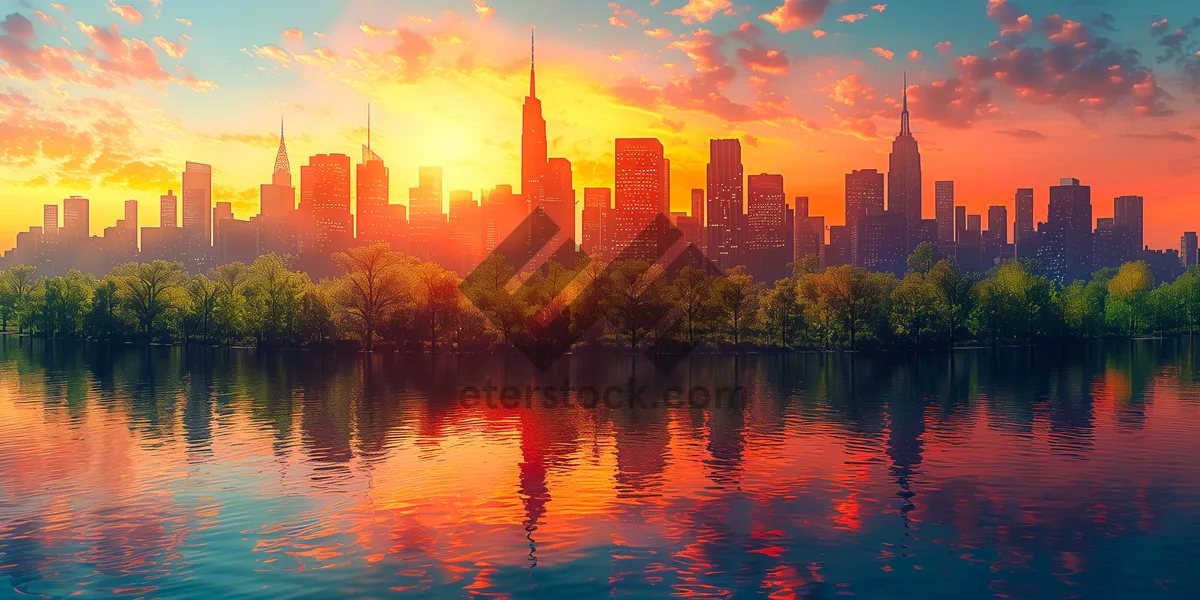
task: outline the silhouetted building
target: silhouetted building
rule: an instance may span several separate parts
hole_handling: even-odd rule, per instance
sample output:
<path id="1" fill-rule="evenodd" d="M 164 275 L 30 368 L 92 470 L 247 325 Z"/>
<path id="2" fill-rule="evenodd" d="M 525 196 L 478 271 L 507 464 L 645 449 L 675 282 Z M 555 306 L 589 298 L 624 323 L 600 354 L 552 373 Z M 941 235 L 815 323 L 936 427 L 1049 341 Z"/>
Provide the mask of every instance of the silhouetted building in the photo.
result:
<path id="1" fill-rule="evenodd" d="M 174 228 L 178 227 L 177 212 L 178 214 L 178 198 L 173 194 L 173 190 L 168 190 L 168 194 L 160 196 L 160 219 L 159 226 L 166 228 Z"/>
<path id="2" fill-rule="evenodd" d="M 593 256 L 607 256 L 605 221 L 611 210 L 611 190 L 607 188 L 587 187 L 584 191 L 584 205 L 582 216 L 581 248 L 584 253 Z"/>
<path id="3" fill-rule="evenodd" d="M 1048 228 L 1062 230 L 1063 271 L 1053 273 L 1054 277 L 1061 283 L 1065 284 L 1078 279 L 1088 280 L 1092 270 L 1092 212 L 1090 187 L 1081 185 L 1078 179 L 1063 178 L 1059 186 L 1051 186 L 1049 213 L 1047 224 Z"/>
<path id="4" fill-rule="evenodd" d="M 959 243 L 963 241 L 963 234 L 967 229 L 967 208 L 964 206 L 955 206 L 955 235 L 956 243 Z"/>
<path id="5" fill-rule="evenodd" d="M 1194 266 L 1198 264 L 1198 240 L 1196 232 L 1184 232 L 1181 238 L 1180 258 L 1181 264 L 1184 268 Z"/>
<path id="6" fill-rule="evenodd" d="M 481 205 L 474 200 L 472 192 L 463 190 L 451 190 L 449 194 L 449 213 L 448 236 L 450 244 L 450 263 L 444 266 L 463 276 L 480 263 L 483 258 L 483 221 Z"/>
<path id="7" fill-rule="evenodd" d="M 851 248 L 852 236 L 848 226 L 829 226 L 829 240 L 825 251 L 826 267 L 836 267 L 851 264 Z"/>
<path id="8" fill-rule="evenodd" d="M 549 158 L 543 177 L 543 197 L 542 204 L 547 214 L 559 228 L 556 242 L 549 246 L 556 250 L 564 240 L 576 238 L 575 212 L 576 194 L 573 184 L 573 174 L 571 162 L 565 158 Z"/>
<path id="9" fill-rule="evenodd" d="M 710 157 L 707 166 L 707 186 L 708 204 L 706 214 L 708 241 L 708 256 L 722 269 L 727 269 L 742 263 L 744 183 L 740 141 L 736 139 L 710 139 Z"/>
<path id="10" fill-rule="evenodd" d="M 861 217 L 856 227 L 855 242 L 857 249 L 855 256 L 857 266 L 868 270 L 891 273 L 901 277 L 905 272 L 908 253 L 905 234 L 908 228 L 908 217 L 905 213 L 888 211 L 882 214 L 868 214 Z"/>
<path id="11" fill-rule="evenodd" d="M 1133 232 L 1135 246 L 1131 250 L 1131 255 L 1141 251 L 1144 247 L 1143 236 L 1144 228 L 1143 211 L 1144 199 L 1140 196 L 1121 196 L 1114 199 L 1114 219 L 1116 227 L 1126 227 Z"/>
<path id="12" fill-rule="evenodd" d="M 212 178 L 211 165 L 187 161 L 182 176 L 182 200 L 183 206 L 182 225 L 185 235 L 199 243 L 201 247 L 211 246 Z"/>
<path id="13" fill-rule="evenodd" d="M 616 227 L 614 238 L 615 252 L 619 254 L 637 238 L 659 213 L 662 197 L 663 173 L 663 147 L 660 141 L 654 138 L 618 138 L 615 143 L 615 175 L 614 179 Z M 630 249 L 632 257 L 653 262 L 659 257 L 659 250 L 656 241 L 653 246 L 647 245 Z"/>
<path id="14" fill-rule="evenodd" d="M 533 43 L 533 34 L 531 33 L 530 90 L 524 101 L 522 116 L 521 157 L 521 192 L 530 208 L 539 205 L 542 195 L 542 177 L 546 167 L 548 157 L 546 127 L 546 122 L 542 115 L 541 103 L 536 94 Z"/>
<path id="15" fill-rule="evenodd" d="M 988 234 L 985 240 L 988 245 L 998 248 L 1008 244 L 1008 240 L 1007 207 L 1002 205 L 996 205 L 988 207 Z"/>
<path id="16" fill-rule="evenodd" d="M 702 251 L 706 251 L 707 245 L 707 236 L 705 214 L 706 216 L 705 205 L 706 200 L 704 189 L 696 188 L 691 189 L 691 216 L 697 219 L 701 232 L 701 240 L 696 247 Z"/>
<path id="17" fill-rule="evenodd" d="M 423 260 L 437 260 L 437 250 L 446 226 L 446 216 L 443 210 L 442 185 L 442 168 L 434 166 L 419 167 L 419 187 L 409 188 L 408 233 L 408 247 L 412 255 Z M 529 212 L 527 208 L 521 211 L 521 219 Z"/>
<path id="18" fill-rule="evenodd" d="M 907 101 L 907 81 L 905 76 L 900 132 L 893 143 L 893 147 L 889 159 L 888 186 L 888 204 L 887 208 L 889 212 L 905 214 L 910 230 L 922 219 L 922 186 L 921 159 L 917 142 L 910 131 L 910 118 Z"/>
<path id="19" fill-rule="evenodd" d="M 845 207 L 846 213 L 845 222 L 848 229 L 853 230 L 862 216 L 869 214 L 882 214 L 884 210 L 884 174 L 880 173 L 874 169 L 854 170 L 845 176 Z"/>
<path id="20" fill-rule="evenodd" d="M 824 216 L 810 216 L 809 198 L 804 196 L 795 198 L 795 214 L 793 226 L 793 261 L 798 261 L 808 256 L 816 256 L 818 260 L 818 266 L 823 265 L 825 261 Z"/>
<path id="21" fill-rule="evenodd" d="M 1032 234 L 1034 231 L 1034 190 L 1031 188 L 1020 188 L 1016 191 L 1015 200 L 1015 215 L 1013 240 L 1015 244 L 1020 245 L 1026 240 L 1024 238 L 1026 234 Z"/>
<path id="22" fill-rule="evenodd" d="M 363 145 L 361 163 L 356 166 L 356 209 L 355 218 L 357 229 L 357 242 L 361 245 L 390 244 L 394 225 L 391 221 L 390 200 L 390 171 L 381 158 L 371 148 L 369 106 L 368 108 L 367 144 Z"/>
<path id="23" fill-rule="evenodd" d="M 218 202 L 219 212 L 214 208 L 214 250 L 218 264 L 226 264 L 234 262 L 252 263 L 259 254 L 259 231 L 250 220 L 239 220 L 234 217 L 228 203 Z"/>
<path id="24" fill-rule="evenodd" d="M 747 209 L 749 258 L 747 266 L 751 274 L 756 280 L 771 283 L 788 275 L 786 266 L 790 259 L 790 253 L 786 252 L 791 231 L 787 229 L 786 209 L 783 176 L 776 174 L 760 174 L 747 177 L 748 203 Z"/>
<path id="25" fill-rule="evenodd" d="M 935 217 L 937 224 L 937 239 L 941 247 L 949 248 L 955 241 L 954 215 L 955 203 L 954 181 L 936 181 L 935 186 Z"/>
<path id="26" fill-rule="evenodd" d="M 298 255 L 300 248 L 301 225 L 296 205 L 296 192 L 293 182 L 289 158 L 287 153 L 282 120 L 281 122 L 280 140 L 272 171 L 271 184 L 260 184 L 260 212 L 251 221 L 259 231 L 259 251 L 263 253 L 275 253 L 281 255 Z"/>
<path id="27" fill-rule="evenodd" d="M 86 198 L 75 196 L 71 196 L 63 200 L 63 224 L 61 233 L 64 237 L 79 238 L 87 238 L 90 234 L 90 201 Z M 40 230 L 39 237 L 44 233 Z"/>

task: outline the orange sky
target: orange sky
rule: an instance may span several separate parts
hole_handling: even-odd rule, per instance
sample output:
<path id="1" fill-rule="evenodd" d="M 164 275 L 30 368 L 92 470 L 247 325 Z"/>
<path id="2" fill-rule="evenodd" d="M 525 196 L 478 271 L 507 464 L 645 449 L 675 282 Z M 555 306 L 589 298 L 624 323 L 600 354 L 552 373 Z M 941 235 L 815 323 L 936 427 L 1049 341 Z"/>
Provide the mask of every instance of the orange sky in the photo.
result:
<path id="1" fill-rule="evenodd" d="M 445 167 L 445 189 L 480 189 L 518 181 L 520 104 L 527 89 L 529 25 L 538 27 L 538 92 L 543 101 L 552 156 L 566 156 L 574 164 L 576 187 L 611 186 L 614 137 L 660 137 L 672 162 L 673 206 L 684 210 L 692 187 L 702 187 L 709 138 L 741 138 L 746 173 L 783 173 L 789 196 L 808 195 L 829 225 L 842 222 L 844 173 L 857 168 L 885 169 L 898 118 L 901 72 L 908 70 L 914 133 L 922 147 L 926 216 L 932 216 L 934 180 L 955 179 L 960 202 L 977 214 L 996 203 L 1011 206 L 1015 187 L 1035 187 L 1038 219 L 1044 218 L 1049 186 L 1070 175 L 1093 187 L 1094 217 L 1112 216 L 1112 197 L 1133 194 L 1146 196 L 1146 242 L 1154 247 L 1177 247 L 1180 232 L 1200 228 L 1197 208 L 1200 121 L 1189 71 L 1200 59 L 1188 20 L 1197 10 L 1169 1 L 1154 15 L 1107 2 L 1059 16 L 1028 2 L 1023 8 L 1005 0 L 966 1 L 931 17 L 927 0 L 896 6 L 857 1 L 775 0 L 739 6 L 720 0 L 559 3 L 345 1 L 298 12 L 275 0 L 238 9 L 131 0 L 131 4 L 13 4 L 0 38 L 0 133 L 0 246 L 9 248 L 17 232 L 41 222 L 42 205 L 76 193 L 93 199 L 92 231 L 98 233 L 119 218 L 122 199 L 140 199 L 142 225 L 157 225 L 156 196 L 178 186 L 185 159 L 213 164 L 216 201 L 231 200 L 239 218 L 257 212 L 257 185 L 269 181 L 280 114 L 285 115 L 293 170 L 315 153 L 340 152 L 356 157 L 364 138 L 366 103 L 372 103 L 374 149 L 391 167 L 392 202 L 405 203 L 420 164 Z"/>

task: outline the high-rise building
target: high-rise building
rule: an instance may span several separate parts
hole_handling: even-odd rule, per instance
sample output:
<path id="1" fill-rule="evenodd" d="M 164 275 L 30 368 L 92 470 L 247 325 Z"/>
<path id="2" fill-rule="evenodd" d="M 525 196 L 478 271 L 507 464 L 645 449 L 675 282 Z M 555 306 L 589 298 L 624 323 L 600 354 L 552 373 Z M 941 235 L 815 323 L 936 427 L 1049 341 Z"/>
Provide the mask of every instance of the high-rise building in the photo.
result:
<path id="1" fill-rule="evenodd" d="M 128 229 L 131 229 L 135 231 L 138 229 L 138 202 L 134 199 L 130 199 L 125 201 L 123 206 L 124 212 L 123 226 Z"/>
<path id="2" fill-rule="evenodd" d="M 1054 278 L 1061 283 L 1068 283 L 1075 280 L 1086 280 L 1090 275 L 1093 267 L 1092 258 L 1092 211 L 1090 186 L 1082 186 L 1078 179 L 1063 178 L 1058 186 L 1051 187 L 1047 227 L 1051 230 L 1061 231 L 1062 249 L 1062 272 L 1048 272 Z"/>
<path id="3" fill-rule="evenodd" d="M 810 215 L 809 197 L 795 197 L 795 203 L 793 227 L 793 251 L 792 260 L 797 261 L 811 255 L 818 256 L 818 266 L 824 263 L 825 244 L 824 235 L 824 217 Z"/>
<path id="4" fill-rule="evenodd" d="M 786 203 L 783 176 L 776 174 L 749 175 L 747 179 L 748 268 L 755 279 L 766 282 L 773 282 L 788 275 L 786 266 L 791 258 L 786 252 L 792 232 L 786 229 Z"/>
<path id="5" fill-rule="evenodd" d="M 356 222 L 358 243 L 363 245 L 386 244 L 391 242 L 391 235 L 395 228 L 391 221 L 390 202 L 390 171 L 383 160 L 371 149 L 370 134 L 370 112 L 368 108 L 367 143 L 362 146 L 362 161 L 356 167 Z"/>
<path id="6" fill-rule="evenodd" d="M 1007 217 L 1007 207 L 1002 205 L 990 206 L 988 210 L 988 243 L 1000 246 L 1008 245 Z"/>
<path id="7" fill-rule="evenodd" d="M 213 211 L 213 222 L 221 220 L 227 220 L 234 219 L 231 202 L 216 202 Z"/>
<path id="8" fill-rule="evenodd" d="M 962 235 L 967 231 L 967 208 L 964 206 L 955 206 L 955 219 L 956 243 L 959 243 L 963 242 Z"/>
<path id="9" fill-rule="evenodd" d="M 65 236 L 87 238 L 90 234 L 90 204 L 87 198 L 72 196 L 63 200 L 63 223 L 61 234 Z"/>
<path id="10" fill-rule="evenodd" d="M 691 200 L 690 213 L 696 220 L 700 229 L 699 233 L 700 241 L 695 245 L 702 251 L 706 251 L 707 245 L 707 236 L 705 218 L 705 193 L 704 189 L 694 187 L 691 191 Z"/>
<path id="11" fill-rule="evenodd" d="M 977 214 L 967 215 L 967 232 L 970 234 L 980 234 L 982 230 L 981 226 L 982 220 L 982 216 Z"/>
<path id="12" fill-rule="evenodd" d="M 1130 249 L 1131 254 L 1142 251 L 1144 247 L 1144 230 L 1143 211 L 1144 199 L 1140 196 L 1122 196 L 1114 198 L 1114 218 L 1116 226 L 1128 228 L 1132 233 L 1135 246 Z"/>
<path id="13" fill-rule="evenodd" d="M 616 254 L 621 252 L 657 217 L 661 205 L 663 177 L 663 147 L 660 141 L 654 138 L 618 138 L 615 143 L 615 175 L 614 179 L 616 227 L 614 239 Z M 657 247 L 646 246 L 632 249 L 634 257 L 652 261 L 658 258 Z"/>
<path id="14" fill-rule="evenodd" d="M 1198 238 L 1196 232 L 1184 232 L 1181 238 L 1180 258 L 1181 264 L 1185 268 L 1198 265 Z"/>
<path id="15" fill-rule="evenodd" d="M 605 229 L 606 219 L 611 210 L 611 189 L 607 188 L 587 187 L 584 191 L 584 206 L 582 216 L 581 249 L 587 254 L 593 256 L 606 256 Z"/>
<path id="16" fill-rule="evenodd" d="M 909 226 L 906 213 L 888 211 L 882 214 L 870 214 L 862 216 L 859 220 L 854 231 L 855 265 L 869 270 L 890 273 L 901 276 L 906 269 L 906 260 L 908 255 L 905 231 Z"/>
<path id="17" fill-rule="evenodd" d="M 212 242 L 211 222 L 212 202 L 212 170 L 210 165 L 187 161 L 182 177 L 182 194 L 183 212 L 182 225 L 185 235 L 204 246 L 211 246 Z"/>
<path id="18" fill-rule="evenodd" d="M 521 156 L 521 192 L 530 208 L 539 205 L 542 194 L 541 187 L 543 174 L 546 168 L 548 154 L 547 145 L 546 122 L 542 115 L 541 103 L 536 94 L 533 43 L 533 34 L 531 34 L 530 91 L 524 101 L 522 117 Z"/>
<path id="19" fill-rule="evenodd" d="M 922 219 L 922 185 L 921 160 L 918 145 L 910 130 L 910 118 L 907 101 L 907 81 L 905 76 L 900 132 L 894 141 L 889 160 L 888 185 L 888 211 L 905 214 L 910 229 Z"/>
<path id="20" fill-rule="evenodd" d="M 565 158 L 549 158 L 543 177 L 543 195 L 542 205 L 545 209 L 547 214 L 559 228 L 558 238 L 562 240 L 576 238 L 575 211 L 576 195 L 573 185 L 573 173 L 572 166 L 569 160 Z M 557 249 L 557 243 L 552 246 Z"/>
<path id="21" fill-rule="evenodd" d="M 463 276 L 483 260 L 483 223 L 481 205 L 474 200 L 472 192 L 461 190 L 451 190 L 449 194 L 449 210 L 448 239 L 451 245 L 451 264 L 445 265 Z"/>
<path id="22" fill-rule="evenodd" d="M 707 167 L 707 186 L 708 204 L 706 213 L 708 240 L 708 256 L 722 269 L 727 269 L 742 263 L 741 250 L 743 233 L 744 180 L 740 141 L 736 139 L 710 139 L 710 158 Z"/>
<path id="23" fill-rule="evenodd" d="M 845 176 L 845 190 L 846 196 L 845 203 L 846 217 L 845 222 L 847 227 L 853 230 L 860 218 L 868 214 L 882 214 L 884 210 L 884 175 L 874 169 L 855 170 Z"/>
<path id="24" fill-rule="evenodd" d="M 419 187 L 409 188 L 409 249 L 413 255 L 424 260 L 435 260 L 440 235 L 446 224 L 446 216 L 443 210 L 442 187 L 442 167 L 427 166 L 419 168 Z"/>
<path id="25" fill-rule="evenodd" d="M 323 255 L 347 249 L 351 245 L 354 229 L 350 206 L 351 158 L 343 154 L 320 154 L 309 157 L 309 164 L 301 166 L 301 204 L 312 222 L 312 249 Z"/>
<path id="26" fill-rule="evenodd" d="M 281 122 L 280 140 L 273 168 L 271 184 L 260 184 L 260 215 L 271 221 L 274 227 L 280 227 L 280 220 L 290 218 L 295 210 L 295 189 L 292 185 L 292 175 L 290 169 L 290 163 L 286 149 L 282 119 Z"/>
<path id="27" fill-rule="evenodd" d="M 955 205 L 954 181 L 936 181 L 935 186 L 935 219 L 937 223 L 937 241 L 942 247 L 949 248 L 955 241 L 954 215 Z"/>
<path id="28" fill-rule="evenodd" d="M 829 226 L 829 240 L 826 248 L 825 267 L 836 267 L 851 264 L 851 244 L 852 240 L 848 226 Z"/>
<path id="29" fill-rule="evenodd" d="M 1034 232 L 1034 188 L 1020 188 L 1016 191 L 1015 200 L 1015 216 L 1013 240 L 1015 244 L 1032 241 L 1026 238 Z"/>
<path id="30" fill-rule="evenodd" d="M 671 166 L 670 159 L 664 157 L 663 161 L 662 172 L 663 179 L 662 188 L 662 195 L 659 210 L 660 214 L 666 215 L 671 212 Z"/>
<path id="31" fill-rule="evenodd" d="M 43 238 L 49 238 L 56 237 L 59 229 L 58 210 L 58 205 L 54 204 L 45 204 L 43 214 Z"/>
<path id="32" fill-rule="evenodd" d="M 160 196 L 160 219 L 159 228 L 174 228 L 178 227 L 177 215 L 178 207 L 178 198 L 173 194 L 173 190 L 168 190 L 168 194 Z"/>

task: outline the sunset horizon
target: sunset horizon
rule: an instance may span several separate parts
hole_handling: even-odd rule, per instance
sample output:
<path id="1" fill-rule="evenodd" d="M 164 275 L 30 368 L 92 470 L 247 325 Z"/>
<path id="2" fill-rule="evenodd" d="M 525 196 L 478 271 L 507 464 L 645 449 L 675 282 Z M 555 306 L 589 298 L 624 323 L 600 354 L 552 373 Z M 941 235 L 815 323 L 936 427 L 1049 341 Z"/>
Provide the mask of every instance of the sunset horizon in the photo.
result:
<path id="1" fill-rule="evenodd" d="M 1145 196 L 1145 243 L 1152 248 L 1177 248 L 1193 209 L 1200 113 L 1195 106 L 1200 41 L 1182 4 L 1143 14 L 1125 7 L 1035 7 L 999 0 L 950 7 L 956 27 L 938 27 L 949 15 L 923 22 L 920 3 L 901 5 L 790 0 L 778 6 L 736 6 L 723 0 L 597 4 L 568 15 L 557 9 L 479 1 L 412 9 L 364 1 L 293 15 L 266 1 L 240 19 L 223 19 L 220 4 L 205 8 L 152 2 L 85 7 L 15 3 L 3 22 L 0 71 L 9 79 L 0 94 L 0 116 L 9 135 L 0 177 L 6 197 L 0 244 L 10 249 L 17 233 L 40 221 L 42 206 L 76 194 L 92 200 L 91 233 L 98 234 L 121 216 L 123 200 L 138 199 L 140 223 L 157 223 L 156 197 L 175 189 L 186 160 L 213 165 L 213 201 L 229 201 L 240 219 L 258 214 L 260 184 L 268 182 L 282 114 L 294 164 L 323 152 L 354 155 L 366 138 L 367 104 L 372 106 L 372 146 L 391 169 L 391 203 L 407 205 L 421 165 L 443 167 L 444 189 L 474 192 L 520 181 L 520 104 L 527 85 L 528 34 L 536 28 L 538 80 L 551 155 L 571 159 L 576 187 L 613 187 L 613 141 L 618 138 L 658 137 L 671 164 L 671 210 L 688 211 L 690 189 L 704 187 L 708 139 L 740 139 L 746 172 L 783 174 L 786 197 L 809 196 L 811 211 L 833 226 L 843 222 L 844 175 L 858 169 L 886 170 L 889 141 L 899 127 L 901 99 L 908 91 L 914 133 L 924 154 L 923 213 L 934 214 L 935 181 L 954 180 L 958 201 L 977 215 L 994 205 L 1012 206 L 1016 188 L 1035 189 L 1035 222 L 1046 220 L 1047 188 L 1070 176 L 1093 188 L 1094 218 L 1112 217 L 1112 197 Z M 972 45 L 968 32 L 986 34 L 991 44 Z M 227 36 L 211 30 L 219 23 L 230 28 Z"/>

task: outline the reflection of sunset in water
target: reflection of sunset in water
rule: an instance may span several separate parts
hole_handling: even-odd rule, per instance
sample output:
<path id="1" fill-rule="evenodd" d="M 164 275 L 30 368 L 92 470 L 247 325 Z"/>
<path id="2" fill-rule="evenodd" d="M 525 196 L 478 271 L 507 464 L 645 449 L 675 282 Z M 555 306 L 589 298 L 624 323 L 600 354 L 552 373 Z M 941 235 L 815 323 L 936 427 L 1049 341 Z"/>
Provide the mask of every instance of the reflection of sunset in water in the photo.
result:
<path id="1" fill-rule="evenodd" d="M 1186 343 L 1151 343 L 1034 357 L 1018 352 L 959 353 L 952 370 L 945 356 L 694 357 L 667 377 L 639 365 L 638 385 L 744 385 L 750 398 L 742 409 L 463 408 L 456 389 L 484 379 L 527 382 L 534 376 L 517 357 L 374 357 L 368 366 L 353 357 L 173 349 L 68 350 L 8 337 L 0 340 L 0 574 L 18 594 L 198 597 L 291 597 L 382 596 L 394 591 L 497 597 L 608 595 L 609 585 L 635 596 L 896 596 L 935 589 L 952 595 L 1177 594 L 1193 591 L 1200 463 L 1195 355 Z M 582 382 L 628 381 L 631 365 L 578 360 L 555 375 Z"/>

